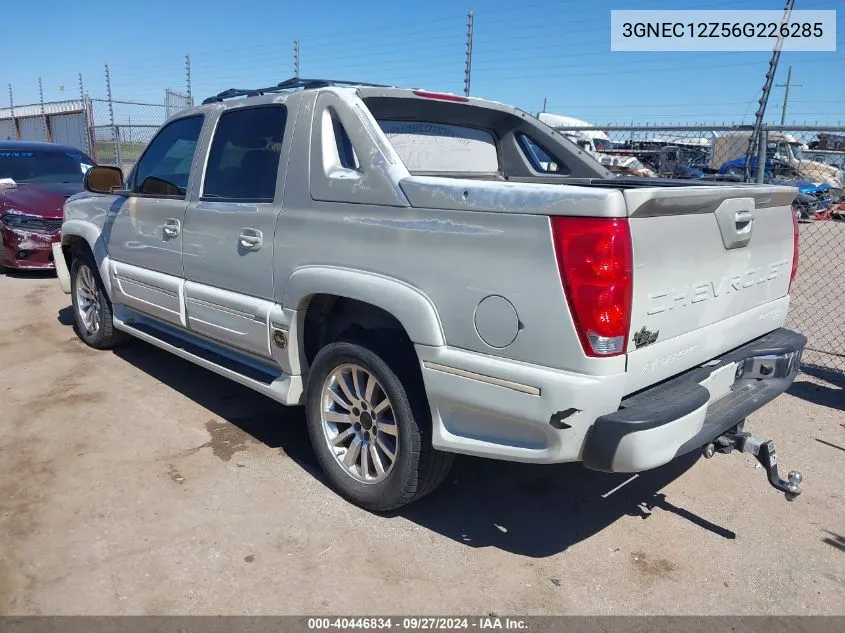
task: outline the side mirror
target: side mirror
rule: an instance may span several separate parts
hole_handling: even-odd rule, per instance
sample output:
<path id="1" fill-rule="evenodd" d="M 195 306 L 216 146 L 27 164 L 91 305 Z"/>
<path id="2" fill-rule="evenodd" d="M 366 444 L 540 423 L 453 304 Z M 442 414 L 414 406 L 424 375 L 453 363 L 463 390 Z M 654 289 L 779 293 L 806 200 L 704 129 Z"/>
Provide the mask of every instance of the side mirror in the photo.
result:
<path id="1" fill-rule="evenodd" d="M 86 190 L 96 193 L 108 194 L 123 187 L 123 173 L 119 168 L 108 166 L 94 166 L 86 172 L 83 183 Z"/>

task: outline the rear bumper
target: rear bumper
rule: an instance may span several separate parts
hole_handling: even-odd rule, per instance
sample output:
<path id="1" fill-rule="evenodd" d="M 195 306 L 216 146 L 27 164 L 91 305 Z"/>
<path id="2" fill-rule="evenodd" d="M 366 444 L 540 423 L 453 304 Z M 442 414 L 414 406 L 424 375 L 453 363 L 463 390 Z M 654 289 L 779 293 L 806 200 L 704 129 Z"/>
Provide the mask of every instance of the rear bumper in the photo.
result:
<path id="1" fill-rule="evenodd" d="M 53 259 L 52 244 L 61 240 L 61 232 L 57 231 L 53 233 L 39 233 L 27 231 L 20 231 L 3 226 L 0 230 L 0 265 L 13 269 L 53 269 L 55 265 Z"/>
<path id="2" fill-rule="evenodd" d="M 807 339 L 803 335 L 784 329 L 779 329 L 723 355 L 706 366 L 699 367 L 623 399 L 619 410 L 597 418 L 586 437 L 583 454 L 584 465 L 588 468 L 606 472 L 636 472 L 653 468 L 666 463 L 675 457 L 701 448 L 789 388 L 799 372 L 801 355 Z"/>

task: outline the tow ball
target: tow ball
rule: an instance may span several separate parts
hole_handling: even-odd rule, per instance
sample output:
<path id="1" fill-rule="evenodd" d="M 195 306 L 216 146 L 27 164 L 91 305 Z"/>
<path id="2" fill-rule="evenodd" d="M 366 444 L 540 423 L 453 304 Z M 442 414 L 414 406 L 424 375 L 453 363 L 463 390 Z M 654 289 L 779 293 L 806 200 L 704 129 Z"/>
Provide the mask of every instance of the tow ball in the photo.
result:
<path id="1" fill-rule="evenodd" d="M 766 471 L 769 483 L 775 488 L 783 493 L 788 501 L 792 501 L 800 495 L 802 491 L 801 487 L 802 477 L 801 473 L 797 471 L 789 471 L 786 481 L 780 478 L 778 472 L 778 459 L 772 439 L 764 441 L 753 436 L 748 432 L 728 432 L 720 436 L 703 448 L 703 456 L 709 459 L 717 452 L 728 454 L 735 450 L 745 453 L 752 453 Z"/>

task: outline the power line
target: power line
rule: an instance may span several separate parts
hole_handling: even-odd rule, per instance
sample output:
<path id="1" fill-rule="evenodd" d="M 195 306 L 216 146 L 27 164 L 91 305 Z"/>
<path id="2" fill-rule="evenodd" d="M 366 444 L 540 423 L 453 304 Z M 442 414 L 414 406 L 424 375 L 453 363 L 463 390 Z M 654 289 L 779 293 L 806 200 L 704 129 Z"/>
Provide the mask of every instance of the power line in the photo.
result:
<path id="1" fill-rule="evenodd" d="M 495 73 L 501 77 L 513 77 L 513 75 L 506 75 L 510 70 L 514 70 L 519 74 L 519 78 L 528 79 L 535 79 L 539 78 L 554 79 L 547 71 L 542 74 L 534 74 L 528 75 L 517 69 L 500 70 L 490 69 L 491 74 Z M 630 76 L 630 69 L 620 69 L 620 70 L 608 72 L 601 72 L 567 73 L 566 78 L 585 76 L 610 76 L 623 75 Z M 664 73 L 679 72 L 693 70 L 703 70 L 702 66 L 698 65 L 694 66 L 672 66 L 650 69 L 651 70 L 659 70 Z M 733 63 L 716 65 L 708 65 L 705 69 L 731 68 L 755 66 L 760 66 L 760 62 Z M 829 62 L 817 62 L 829 66 Z"/>

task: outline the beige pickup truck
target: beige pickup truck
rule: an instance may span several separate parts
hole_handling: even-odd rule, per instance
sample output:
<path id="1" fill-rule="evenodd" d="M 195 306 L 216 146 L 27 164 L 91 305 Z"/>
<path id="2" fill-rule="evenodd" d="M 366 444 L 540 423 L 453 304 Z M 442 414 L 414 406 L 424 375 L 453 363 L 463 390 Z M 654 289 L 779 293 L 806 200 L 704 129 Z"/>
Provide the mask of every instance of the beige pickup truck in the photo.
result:
<path id="1" fill-rule="evenodd" d="M 797 223 L 790 206 L 797 190 L 782 186 L 700 184 L 616 177 L 578 146 L 524 111 L 499 103 L 449 94 L 337 81 L 295 79 L 262 89 L 225 91 L 171 118 L 153 138 L 126 179 L 117 168 L 93 167 L 85 177 L 86 192 L 67 200 L 56 257 L 60 280 L 72 299 L 79 336 L 93 348 L 110 348 L 134 336 L 289 405 L 303 405 L 314 451 L 335 490 L 369 510 L 389 510 L 422 497 L 444 480 L 455 453 L 541 464 L 577 462 L 599 471 L 636 472 L 654 468 L 688 452 L 752 452 L 765 468 L 772 485 L 792 499 L 801 492 L 798 472 L 781 480 L 774 445 L 743 430 L 745 418 L 787 389 L 798 374 L 805 337 L 783 328 L 797 264 Z"/>

